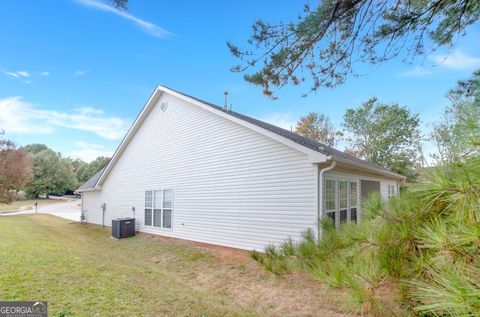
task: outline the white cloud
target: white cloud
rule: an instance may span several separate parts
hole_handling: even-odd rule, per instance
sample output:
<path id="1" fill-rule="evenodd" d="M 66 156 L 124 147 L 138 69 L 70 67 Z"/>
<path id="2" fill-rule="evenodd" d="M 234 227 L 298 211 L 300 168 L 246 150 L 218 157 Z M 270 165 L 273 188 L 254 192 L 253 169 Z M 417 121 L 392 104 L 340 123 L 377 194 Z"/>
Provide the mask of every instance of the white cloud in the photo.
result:
<path id="1" fill-rule="evenodd" d="M 474 57 L 467 54 L 458 49 L 449 54 L 432 56 L 432 60 L 440 67 L 441 67 L 453 70 L 464 70 L 471 71 L 475 70 L 480 67 L 480 57 Z"/>
<path id="2" fill-rule="evenodd" d="M 419 66 L 418 65 L 413 68 L 409 70 L 403 72 L 399 74 L 401 78 L 402 77 L 420 77 L 428 75 L 433 73 L 434 72 L 430 69 L 425 68 L 427 67 Z"/>
<path id="3" fill-rule="evenodd" d="M 75 108 L 74 110 L 82 114 L 102 114 L 105 112 L 101 109 L 99 109 L 88 106 L 84 106 L 84 107 Z"/>
<path id="4" fill-rule="evenodd" d="M 49 125 L 45 125 L 42 120 L 36 121 L 31 119 L 36 115 L 32 111 L 33 107 L 29 104 L 24 102 L 18 97 L 12 97 L 4 99 L 0 99 L 0 113 L 2 114 L 0 117 L 0 128 L 4 130 L 8 133 L 20 133 L 43 134 L 53 133 L 53 127 Z"/>
<path id="5" fill-rule="evenodd" d="M 104 114 L 103 110 L 90 107 L 75 108 L 73 112 L 64 112 L 53 110 L 40 109 L 30 104 L 25 102 L 19 97 L 9 97 L 11 98 L 0 99 L 0 127 L 4 130 L 9 133 L 45 134 L 54 132 L 55 129 L 60 127 L 91 132 L 106 139 L 112 140 L 119 139 L 123 137 L 128 128 L 128 121 L 117 117 L 109 117 Z"/>
<path id="6" fill-rule="evenodd" d="M 12 77 L 18 78 L 21 76 L 16 73 L 17 72 L 12 72 L 4 71 L 4 73 Z"/>
<path id="7" fill-rule="evenodd" d="M 143 29 L 143 30 L 152 35 L 160 38 L 164 38 L 172 34 L 170 32 L 152 23 L 139 18 L 132 14 L 128 12 L 116 9 L 106 4 L 93 0 L 72 0 L 76 3 L 92 9 L 98 10 L 114 14 L 130 21 L 134 23 Z"/>
<path id="8" fill-rule="evenodd" d="M 17 73 L 19 76 L 27 78 L 31 76 L 30 75 L 27 71 L 17 71 Z"/>
<path id="9" fill-rule="evenodd" d="M 46 71 L 42 72 L 41 71 L 40 75 L 46 77 L 50 76 L 50 73 Z"/>
<path id="10" fill-rule="evenodd" d="M 15 72 L 3 71 L 5 74 L 15 78 L 29 78 L 30 76 L 29 72 L 25 71 L 17 71 Z"/>
<path id="11" fill-rule="evenodd" d="M 74 75 L 77 77 L 87 74 L 89 71 L 87 70 L 78 70 L 74 72 Z"/>
<path id="12" fill-rule="evenodd" d="M 87 162 L 90 162 L 96 159 L 97 157 L 102 156 L 110 157 L 113 155 L 113 151 L 108 151 L 103 145 L 93 144 L 87 143 L 82 141 L 74 142 L 78 149 L 69 153 L 69 156 L 80 159 Z"/>
<path id="13" fill-rule="evenodd" d="M 295 128 L 297 121 L 292 114 L 284 113 L 275 113 L 271 115 L 272 116 L 262 118 L 261 120 L 274 125 L 285 129 L 290 131 L 291 130 Z"/>

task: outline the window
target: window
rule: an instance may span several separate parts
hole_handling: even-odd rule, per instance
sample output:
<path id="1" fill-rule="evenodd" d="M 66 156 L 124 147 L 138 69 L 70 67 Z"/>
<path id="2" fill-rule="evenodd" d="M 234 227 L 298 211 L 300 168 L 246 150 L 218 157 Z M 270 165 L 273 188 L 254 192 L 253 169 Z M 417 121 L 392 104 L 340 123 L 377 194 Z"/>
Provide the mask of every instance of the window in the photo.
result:
<path id="1" fill-rule="evenodd" d="M 325 211 L 327 216 L 331 218 L 335 226 L 336 205 L 336 184 L 335 180 L 326 179 L 325 184 Z"/>
<path id="2" fill-rule="evenodd" d="M 152 204 L 153 198 L 152 191 L 146 191 L 145 194 L 145 225 L 147 226 L 151 226 L 152 224 L 152 209 L 153 205 Z"/>
<path id="3" fill-rule="evenodd" d="M 395 185 L 391 184 L 388 184 L 388 198 L 394 197 L 395 195 Z"/>
<path id="4" fill-rule="evenodd" d="M 333 177 L 325 179 L 324 201 L 325 215 L 333 220 L 334 225 L 338 228 L 340 224 L 350 221 L 357 223 L 357 211 L 359 207 L 358 202 L 359 188 L 358 181 L 339 177 Z"/>
<path id="5" fill-rule="evenodd" d="M 172 206 L 173 197 L 173 193 L 171 189 L 163 189 L 161 190 L 153 190 L 145 191 L 145 218 L 144 222 L 146 226 L 152 226 L 162 228 L 171 228 Z"/>
<path id="6" fill-rule="evenodd" d="M 339 184 L 339 203 L 340 219 L 340 223 L 343 223 L 347 221 L 348 217 L 348 181 L 340 181 Z"/>
<path id="7" fill-rule="evenodd" d="M 357 215 L 358 189 L 358 183 L 355 181 L 350 181 L 350 205 L 351 221 L 357 223 Z"/>

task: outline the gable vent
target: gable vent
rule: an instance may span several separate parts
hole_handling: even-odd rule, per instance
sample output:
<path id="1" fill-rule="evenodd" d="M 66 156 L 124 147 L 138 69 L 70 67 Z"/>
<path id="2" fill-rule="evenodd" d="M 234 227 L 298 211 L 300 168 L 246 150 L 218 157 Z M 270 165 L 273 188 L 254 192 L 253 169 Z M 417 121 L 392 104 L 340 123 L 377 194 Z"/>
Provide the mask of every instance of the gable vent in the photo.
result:
<path id="1" fill-rule="evenodd" d="M 167 110 L 168 104 L 166 101 L 164 103 L 163 101 L 160 105 L 160 108 L 162 112 L 165 112 Z"/>

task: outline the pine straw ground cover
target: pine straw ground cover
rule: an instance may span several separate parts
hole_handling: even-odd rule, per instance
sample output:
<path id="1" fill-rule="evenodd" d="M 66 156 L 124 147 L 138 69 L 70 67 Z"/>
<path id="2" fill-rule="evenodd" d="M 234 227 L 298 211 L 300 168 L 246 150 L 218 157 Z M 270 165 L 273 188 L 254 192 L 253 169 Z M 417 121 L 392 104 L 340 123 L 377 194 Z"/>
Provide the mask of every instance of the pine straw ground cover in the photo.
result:
<path id="1" fill-rule="evenodd" d="M 91 225 L 83 225 L 48 215 L 24 215 L 0 217 L 0 300 L 47 300 L 49 307 L 49 316 L 297 316 L 347 316 L 338 312 L 324 301 L 325 295 L 315 281 L 301 274 L 292 274 L 286 279 L 278 279 L 247 257 L 245 261 L 220 259 L 201 248 L 178 242 L 166 241 L 143 235 L 128 239 L 114 240 L 110 238 L 110 229 Z"/>
<path id="2" fill-rule="evenodd" d="M 363 216 L 361 225 L 346 224 L 339 230 L 335 230 L 329 221 L 323 223 L 323 239 L 316 241 L 312 232 L 306 231 L 302 242 L 294 243 L 290 240 L 284 242 L 280 248 L 269 247 L 264 254 L 254 252 L 251 256 L 273 273 L 281 275 L 294 271 L 305 271 L 328 288 L 345 311 L 366 315 L 385 316 L 480 316 L 480 160 L 477 156 L 464 163 L 433 169 L 417 183 L 399 196 L 385 203 L 378 196 L 372 197 L 362 207 Z"/>

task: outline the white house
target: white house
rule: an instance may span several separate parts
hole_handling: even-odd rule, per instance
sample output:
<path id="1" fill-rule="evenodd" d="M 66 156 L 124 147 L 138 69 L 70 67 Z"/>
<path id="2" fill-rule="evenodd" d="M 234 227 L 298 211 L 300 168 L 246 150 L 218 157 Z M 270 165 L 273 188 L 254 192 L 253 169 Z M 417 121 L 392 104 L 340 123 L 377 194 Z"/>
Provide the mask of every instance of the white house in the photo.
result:
<path id="1" fill-rule="evenodd" d="M 400 182 L 404 180 L 402 176 L 291 132 L 198 99 L 160 85 L 155 90 L 119 146 L 108 165 L 78 189 L 82 196 L 82 212 L 89 223 L 110 225 L 113 218 L 135 216 L 137 231 L 248 250 L 255 249 L 260 250 L 270 244 L 277 244 L 289 237 L 298 240 L 305 229 L 310 228 L 320 235 L 318 218 L 331 217 L 337 225 L 345 221 L 361 221 L 360 200 L 372 191 L 379 191 L 384 198 L 397 194 Z"/>

